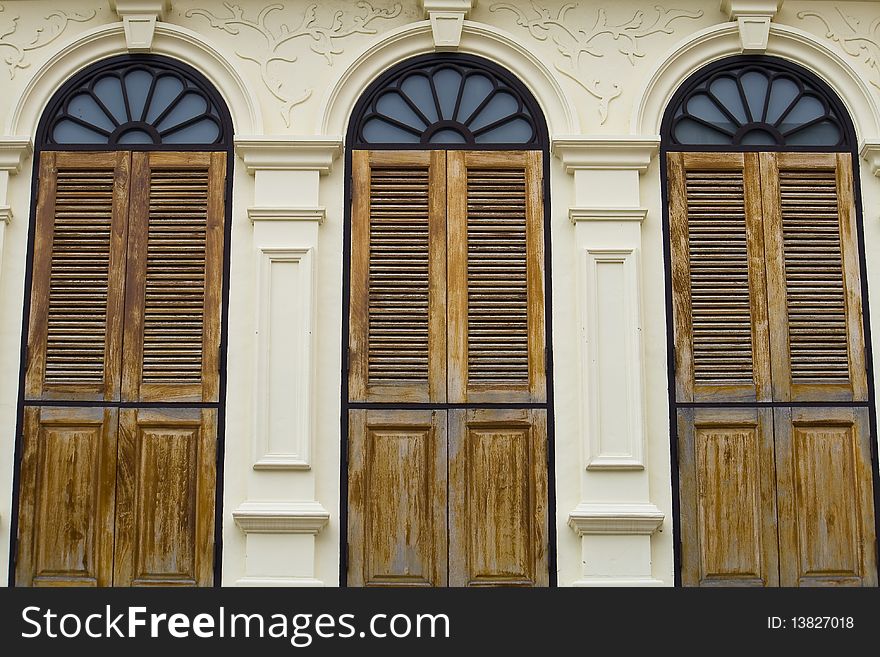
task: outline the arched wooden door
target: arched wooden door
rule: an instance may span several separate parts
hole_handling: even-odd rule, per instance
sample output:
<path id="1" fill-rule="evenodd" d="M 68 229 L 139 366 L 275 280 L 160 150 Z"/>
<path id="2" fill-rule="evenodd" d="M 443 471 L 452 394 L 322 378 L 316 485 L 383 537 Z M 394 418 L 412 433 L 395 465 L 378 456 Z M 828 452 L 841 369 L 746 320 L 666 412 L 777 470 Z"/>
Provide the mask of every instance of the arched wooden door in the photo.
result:
<path id="1" fill-rule="evenodd" d="M 389 72 L 364 96 L 351 133 L 350 293 L 347 360 L 348 486 L 347 583 L 354 586 L 540 586 L 549 584 L 547 366 L 543 127 L 532 100 L 502 72 L 475 57 L 422 58 Z"/>

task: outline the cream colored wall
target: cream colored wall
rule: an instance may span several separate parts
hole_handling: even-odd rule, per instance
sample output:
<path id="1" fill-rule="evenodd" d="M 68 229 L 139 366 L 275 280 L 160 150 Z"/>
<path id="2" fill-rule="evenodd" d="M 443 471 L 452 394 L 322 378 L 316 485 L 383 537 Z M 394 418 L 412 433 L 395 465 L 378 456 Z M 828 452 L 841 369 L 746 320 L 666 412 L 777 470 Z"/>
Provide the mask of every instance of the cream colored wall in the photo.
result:
<path id="1" fill-rule="evenodd" d="M 239 143 L 234 176 L 223 534 L 223 584 L 338 584 L 340 520 L 340 363 L 342 292 L 343 159 L 336 157 L 351 106 L 364 86 L 393 62 L 434 48 L 422 1 L 356 3 L 285 0 L 281 11 L 266 11 L 269 0 L 175 0 L 155 31 L 154 50 L 190 62 L 213 80 L 230 105 Z M 663 105 L 680 81 L 703 62 L 740 51 L 740 34 L 715 0 L 680 0 L 660 11 L 647 3 L 583 1 L 560 17 L 561 0 L 480 1 L 465 21 L 460 50 L 494 59 L 520 77 L 535 94 L 548 117 L 555 154 L 551 162 L 552 289 L 556 447 L 556 539 L 560 585 L 673 584 L 672 500 L 667 395 L 666 329 L 657 130 Z M 13 212 L 0 244 L 0 577 L 6 582 L 12 501 L 21 319 L 33 159 L 11 137 L 33 137 L 36 120 L 53 89 L 78 67 L 127 50 L 121 23 L 107 2 L 36 0 L 0 0 L 0 127 L 0 215 L 7 204 Z M 880 37 L 869 31 L 880 10 L 871 2 L 826 3 L 789 0 L 773 20 L 768 52 L 803 62 L 836 88 L 854 116 L 862 143 L 880 141 Z M 268 258 L 280 258 L 279 281 L 313 281 L 277 298 L 296 304 L 313 294 L 314 326 L 292 337 L 307 350 L 280 354 L 281 364 L 312 400 L 300 434 L 276 427 L 268 438 L 257 422 L 260 336 Z M 871 247 L 880 237 L 880 181 L 864 159 L 861 172 L 870 290 L 880 289 L 880 255 Z M 619 329 L 625 337 L 603 346 L 620 356 L 622 398 L 603 397 L 593 377 L 594 342 L 604 329 Z M 626 291 L 623 314 L 589 306 L 603 294 L 599 280 Z M 626 417 L 628 430 L 597 436 L 595 412 Z M 281 456 L 282 465 L 271 470 L 252 467 L 266 449 Z M 606 267 L 598 280 L 590 266 Z M 870 315 L 880 327 L 876 302 Z"/>

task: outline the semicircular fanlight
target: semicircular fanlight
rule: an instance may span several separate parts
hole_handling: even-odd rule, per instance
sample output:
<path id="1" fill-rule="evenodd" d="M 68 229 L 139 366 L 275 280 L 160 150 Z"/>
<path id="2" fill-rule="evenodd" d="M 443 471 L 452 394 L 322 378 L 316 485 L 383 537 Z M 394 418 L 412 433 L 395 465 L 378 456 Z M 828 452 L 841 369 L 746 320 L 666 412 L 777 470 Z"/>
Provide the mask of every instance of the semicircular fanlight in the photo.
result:
<path id="1" fill-rule="evenodd" d="M 362 144 L 409 144 L 440 148 L 458 145 L 537 145 L 539 132 L 536 126 L 535 111 L 530 108 L 530 101 L 516 83 L 505 78 L 500 72 L 471 59 L 432 58 L 408 65 L 385 79 L 381 84 L 367 93 L 357 125 L 356 140 Z"/>
<path id="2" fill-rule="evenodd" d="M 788 67 L 768 63 L 743 65 L 734 60 L 731 66 L 716 69 L 692 83 L 673 110 L 669 133 L 673 143 L 687 145 L 759 147 L 794 146 L 837 147 L 846 143 L 846 131 L 835 108 L 837 104 L 828 92 Z"/>
<path id="3" fill-rule="evenodd" d="M 176 66 L 157 59 L 150 58 L 139 61 L 128 60 L 109 63 L 86 72 L 75 79 L 64 90 L 63 96 L 56 101 L 57 107 L 46 128 L 46 142 L 51 145 L 89 145 L 121 148 L 164 144 L 179 146 L 221 144 L 225 138 L 221 115 L 206 85 Z"/>

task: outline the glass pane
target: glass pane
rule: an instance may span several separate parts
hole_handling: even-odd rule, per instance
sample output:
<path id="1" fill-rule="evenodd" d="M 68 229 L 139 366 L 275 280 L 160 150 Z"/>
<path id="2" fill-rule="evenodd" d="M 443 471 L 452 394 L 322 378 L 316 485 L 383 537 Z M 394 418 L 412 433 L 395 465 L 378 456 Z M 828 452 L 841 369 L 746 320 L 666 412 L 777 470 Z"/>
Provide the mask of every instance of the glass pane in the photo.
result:
<path id="1" fill-rule="evenodd" d="M 163 143 L 186 144 L 210 144 L 215 143 L 220 133 L 220 129 L 218 124 L 210 119 L 206 118 L 189 126 L 162 136 Z"/>
<path id="2" fill-rule="evenodd" d="M 687 112 L 691 115 L 723 128 L 733 133 L 737 130 L 737 126 L 720 110 L 712 98 L 702 93 L 697 93 L 687 100 L 686 106 Z"/>
<path id="3" fill-rule="evenodd" d="M 829 121 L 822 121 L 818 123 L 793 133 L 786 137 L 786 143 L 794 145 L 805 145 L 828 146 L 837 145 L 841 140 L 841 136 L 839 128 L 834 124 Z"/>
<path id="4" fill-rule="evenodd" d="M 392 91 L 382 95 L 377 101 L 375 105 L 375 110 L 379 113 L 422 131 L 427 127 L 424 121 L 420 119 L 416 113 L 410 108 L 397 91 Z"/>
<path id="5" fill-rule="evenodd" d="M 137 69 L 129 72 L 124 78 L 126 92 L 128 96 L 129 106 L 132 116 L 132 120 L 138 121 L 143 119 L 146 99 L 153 81 L 153 76 L 149 71 Z"/>
<path id="6" fill-rule="evenodd" d="M 91 95 L 83 93 L 73 97 L 70 101 L 67 108 L 67 114 L 104 129 L 111 132 L 117 127 L 113 122 L 101 108 Z"/>
<path id="7" fill-rule="evenodd" d="M 527 121 L 521 118 L 517 118 L 509 122 L 480 135 L 476 139 L 476 143 L 528 143 L 533 138 L 533 130 L 531 124 Z"/>
<path id="8" fill-rule="evenodd" d="M 441 108 L 442 118 L 447 119 L 452 119 L 455 106 L 461 84 L 461 76 L 455 69 L 445 68 L 438 71 L 434 74 L 434 83 Z"/>
<path id="9" fill-rule="evenodd" d="M 419 109 L 431 122 L 435 122 L 439 120 L 436 109 L 436 106 L 431 89 L 429 80 L 426 76 L 419 74 L 413 74 L 406 78 L 400 85 L 401 90 Z"/>
<path id="10" fill-rule="evenodd" d="M 368 143 L 419 143 L 420 139 L 420 135 L 416 135 L 392 125 L 377 117 L 368 120 L 364 125 L 362 131 L 363 139 Z"/>
<path id="11" fill-rule="evenodd" d="M 493 83 L 488 77 L 481 75 L 471 75 L 466 78 L 458 113 L 457 118 L 462 123 L 467 124 L 473 113 L 484 99 L 491 94 L 494 89 Z"/>
<path id="12" fill-rule="evenodd" d="M 784 116 L 779 126 L 780 131 L 784 133 L 800 125 L 808 123 L 825 115 L 825 108 L 821 101 L 814 97 L 810 96 L 802 96 L 796 103 L 792 109 Z"/>
<path id="13" fill-rule="evenodd" d="M 451 129 L 443 129 L 438 131 L 431 136 L 430 143 L 436 143 L 457 144 L 466 143 L 466 140 L 463 135 L 456 131 Z"/>
<path id="14" fill-rule="evenodd" d="M 152 123 L 174 100 L 184 90 L 184 86 L 180 79 L 175 76 L 166 75 L 157 78 L 149 109 L 147 113 L 147 122 Z"/>
<path id="15" fill-rule="evenodd" d="M 519 108 L 519 102 L 515 97 L 506 92 L 497 92 L 475 118 L 470 122 L 468 126 L 471 130 L 475 130 L 507 117 L 517 112 Z"/>
<path id="16" fill-rule="evenodd" d="M 194 118 L 207 113 L 208 109 L 208 103 L 202 95 L 193 91 L 185 93 L 178 102 L 174 104 L 173 108 L 163 120 L 156 127 L 161 132 Z"/>
<path id="17" fill-rule="evenodd" d="M 133 129 L 123 133 L 116 142 L 120 144 L 153 144 L 154 142 L 151 136 L 143 130 Z"/>
<path id="18" fill-rule="evenodd" d="M 128 122 L 129 118 L 125 109 L 125 102 L 123 96 L 121 81 L 116 76 L 106 76 L 96 82 L 93 88 L 94 93 L 113 115 L 117 122 L 121 124 Z"/>
<path id="19" fill-rule="evenodd" d="M 737 83 L 733 78 L 727 77 L 720 77 L 713 81 L 709 88 L 711 92 L 726 109 L 742 124 L 746 123 L 748 120 L 742 101 Z"/>
<path id="20" fill-rule="evenodd" d="M 741 76 L 740 82 L 746 96 L 747 103 L 749 107 L 753 121 L 760 122 L 763 120 L 763 113 L 769 82 L 765 75 L 757 71 L 749 71 Z"/>
<path id="21" fill-rule="evenodd" d="M 52 134 L 54 141 L 59 144 L 74 144 L 78 143 L 87 144 L 105 144 L 109 141 L 107 137 L 78 124 L 68 120 L 61 120 L 56 124 Z"/>
<path id="22" fill-rule="evenodd" d="M 764 130 L 759 128 L 755 128 L 746 133 L 741 139 L 739 143 L 746 145 L 775 145 L 777 142 L 773 135 Z"/>
<path id="23" fill-rule="evenodd" d="M 771 87 L 766 122 L 773 124 L 777 122 L 784 111 L 785 111 L 800 92 L 798 85 L 790 79 L 783 77 L 775 78 Z"/>
<path id="24" fill-rule="evenodd" d="M 712 144 L 719 145 L 731 143 L 731 138 L 723 133 L 712 128 L 696 122 L 688 118 L 684 118 L 675 125 L 674 132 L 676 140 L 680 143 L 687 144 Z"/>

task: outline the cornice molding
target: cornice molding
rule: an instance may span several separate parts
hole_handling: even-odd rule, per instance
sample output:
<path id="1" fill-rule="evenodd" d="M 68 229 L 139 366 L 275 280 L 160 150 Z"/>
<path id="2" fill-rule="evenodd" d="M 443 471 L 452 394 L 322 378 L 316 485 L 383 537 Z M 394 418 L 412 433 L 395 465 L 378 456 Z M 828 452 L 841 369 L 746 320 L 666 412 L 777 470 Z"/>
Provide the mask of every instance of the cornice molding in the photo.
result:
<path id="1" fill-rule="evenodd" d="M 586 534 L 625 535 L 652 535 L 663 523 L 666 515 L 652 503 L 595 503 L 581 502 L 569 515 L 568 524 L 580 537 Z"/>
<path id="2" fill-rule="evenodd" d="M 308 207 L 276 206 L 274 207 L 264 206 L 262 207 L 249 207 L 247 210 L 248 216 L 251 222 L 264 221 L 313 221 L 319 224 L 323 223 L 326 217 L 326 209 L 323 207 Z"/>
<path id="3" fill-rule="evenodd" d="M 275 136 L 237 137 L 234 142 L 236 154 L 244 161 L 248 173 L 252 175 L 258 170 L 311 170 L 326 174 L 332 170 L 333 163 L 342 152 L 343 138 L 308 136 L 295 136 L 291 137 Z"/>
<path id="4" fill-rule="evenodd" d="M 13 217 L 12 211 L 9 205 L 0 205 L 0 224 L 4 225 L 10 223 Z"/>
<path id="5" fill-rule="evenodd" d="M 647 208 L 635 207 L 573 207 L 569 209 L 569 217 L 572 223 L 600 221 L 635 222 L 641 223 L 645 220 L 648 211 Z"/>
<path id="6" fill-rule="evenodd" d="M 15 174 L 19 172 L 24 162 L 32 155 L 33 151 L 32 143 L 30 139 L 26 137 L 0 137 L 0 171 L 5 171 L 11 174 Z"/>
<path id="7" fill-rule="evenodd" d="M 645 172 L 659 148 L 660 142 L 659 136 L 645 137 L 632 136 L 598 137 L 575 136 L 554 138 L 551 146 L 553 154 L 561 160 L 567 173 L 572 173 L 577 170 L 591 169 L 614 170 L 634 170 Z"/>
<path id="8" fill-rule="evenodd" d="M 330 513 L 317 501 L 246 501 L 231 513 L 237 526 L 246 533 L 272 533 L 317 534 L 329 523 Z"/>
<path id="9" fill-rule="evenodd" d="M 875 139 L 873 140 L 865 140 L 859 152 L 861 157 L 868 162 L 871 172 L 875 176 L 880 176 L 880 139 Z"/>

